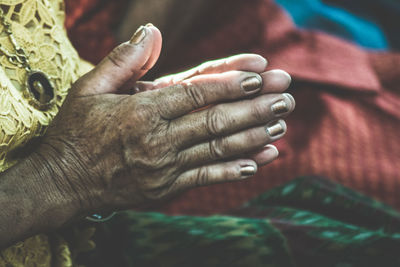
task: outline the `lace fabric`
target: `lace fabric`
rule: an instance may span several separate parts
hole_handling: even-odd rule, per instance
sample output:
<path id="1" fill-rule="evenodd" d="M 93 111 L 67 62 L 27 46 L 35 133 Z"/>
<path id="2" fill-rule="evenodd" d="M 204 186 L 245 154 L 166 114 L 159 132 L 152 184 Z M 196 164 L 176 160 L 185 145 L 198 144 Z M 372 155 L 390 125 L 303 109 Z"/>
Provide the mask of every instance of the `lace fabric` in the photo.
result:
<path id="1" fill-rule="evenodd" d="M 6 56 L 0 54 L 0 173 L 14 165 L 19 159 L 11 155 L 12 151 L 25 145 L 30 139 L 44 134 L 45 130 L 57 113 L 65 98 L 72 83 L 89 70 L 91 65 L 81 60 L 69 40 L 63 25 L 65 13 L 63 0 L 0 0 L 0 6 L 4 11 L 6 18 L 11 24 L 13 35 L 18 43 L 25 51 L 28 56 L 32 69 L 44 72 L 55 86 L 56 104 L 49 109 L 44 111 L 39 110 L 29 104 L 29 100 L 22 95 L 25 88 L 26 71 L 9 62 Z M 59 236 L 50 241 L 47 235 L 37 235 L 1 252 L 0 257 L 0 266 L 35 266 L 39 267 L 56 266 L 64 267 L 72 266 L 71 251 L 66 241 Z M 15 50 L 3 28 L 0 24 L 0 44 L 9 51 Z"/>

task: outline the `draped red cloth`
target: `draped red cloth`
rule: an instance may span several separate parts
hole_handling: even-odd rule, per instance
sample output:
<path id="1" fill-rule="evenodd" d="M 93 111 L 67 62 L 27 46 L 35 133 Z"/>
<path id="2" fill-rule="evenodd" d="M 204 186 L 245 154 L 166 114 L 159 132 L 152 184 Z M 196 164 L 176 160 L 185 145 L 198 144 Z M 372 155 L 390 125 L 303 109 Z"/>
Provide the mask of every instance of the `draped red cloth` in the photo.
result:
<path id="1" fill-rule="evenodd" d="M 266 190 L 298 176 L 310 174 L 322 175 L 383 201 L 400 210 L 400 54 L 369 52 L 355 45 L 320 32 L 307 31 L 296 28 L 288 15 L 271 0 L 226 0 L 211 4 L 205 18 L 194 22 L 176 47 L 171 48 L 159 68 L 159 72 L 166 72 L 190 66 L 208 59 L 223 57 L 237 53 L 254 52 L 264 56 L 270 61 L 270 68 L 282 68 L 292 75 L 293 83 L 289 91 L 296 97 L 297 109 L 287 120 L 288 130 L 287 136 L 276 144 L 280 151 L 280 158 L 271 164 L 260 169 L 255 178 L 241 182 L 211 186 L 192 190 L 165 204 L 161 210 L 171 213 L 206 214 L 225 211 L 234 208 Z M 86 12 L 103 1 L 100 0 L 69 0 L 67 4 L 67 27 L 73 42 L 84 57 L 96 62 L 114 46 L 111 25 L 116 25 L 115 16 L 101 9 L 89 19 L 85 19 Z M 119 11 L 124 1 L 106 1 Z M 91 3 L 78 5 L 74 2 Z"/>
<path id="2" fill-rule="evenodd" d="M 77 49 L 81 57 L 95 64 L 108 54 L 108 52 L 117 44 L 113 35 L 113 29 L 119 21 L 124 11 L 124 7 L 130 0 L 117 0 L 113 1 L 107 0 L 65 0 L 66 16 L 65 25 L 68 31 L 68 34 L 71 40 Z"/>

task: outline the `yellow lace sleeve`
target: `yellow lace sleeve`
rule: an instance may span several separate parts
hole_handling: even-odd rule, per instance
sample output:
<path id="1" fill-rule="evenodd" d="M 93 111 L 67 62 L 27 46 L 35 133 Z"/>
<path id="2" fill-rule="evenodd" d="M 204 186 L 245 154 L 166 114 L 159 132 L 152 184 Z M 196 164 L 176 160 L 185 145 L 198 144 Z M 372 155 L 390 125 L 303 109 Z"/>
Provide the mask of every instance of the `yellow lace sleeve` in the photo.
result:
<path id="1" fill-rule="evenodd" d="M 23 96 L 23 90 L 26 90 L 25 82 L 26 76 L 26 71 L 9 62 L 8 57 L 0 55 L 0 124 L 1 128 L 0 137 L 0 171 L 3 171 L 16 163 L 18 159 L 12 158 L 9 153 L 16 148 L 20 147 L 33 137 L 41 135 L 54 117 L 66 96 L 71 83 L 77 79 L 88 67 L 87 63 L 81 63 L 78 54 L 73 48 L 68 39 L 63 26 L 63 1 L 28 0 L 24 1 L 18 0 L 0 0 L 3 10 L 7 10 L 6 17 L 11 22 L 13 35 L 18 43 L 29 56 L 29 61 L 33 69 L 43 71 L 51 80 L 56 88 L 56 104 L 48 110 L 42 111 L 37 109 L 29 104 L 29 99 Z M 14 49 L 7 36 L 3 34 L 0 37 L 0 44 L 8 50 L 13 51 Z"/>
<path id="2" fill-rule="evenodd" d="M 90 70 L 93 66 L 81 60 L 68 39 L 63 25 L 64 21 L 64 4 L 62 0 L 0 0 L 0 6 L 4 10 L 6 18 L 11 24 L 11 28 L 16 41 L 25 51 L 29 58 L 32 69 L 41 71 L 47 75 L 55 86 L 56 103 L 49 110 L 39 110 L 32 106 L 22 91 L 26 90 L 25 81 L 27 74 L 25 70 L 10 63 L 6 56 L 0 53 L 0 173 L 14 165 L 19 160 L 11 153 L 17 148 L 21 148 L 34 137 L 43 135 L 47 127 L 57 113 L 65 98 L 72 83 L 84 73 Z M 53 238 L 51 243 L 47 235 L 38 235 L 5 250 L 0 252 L 0 266 L 15 267 L 29 266 L 46 267 L 52 266 L 61 267 L 72 266 L 71 254 L 69 246 L 61 237 Z M 0 24 L 0 45 L 10 51 L 14 49 L 7 36 L 4 32 L 4 27 Z"/>

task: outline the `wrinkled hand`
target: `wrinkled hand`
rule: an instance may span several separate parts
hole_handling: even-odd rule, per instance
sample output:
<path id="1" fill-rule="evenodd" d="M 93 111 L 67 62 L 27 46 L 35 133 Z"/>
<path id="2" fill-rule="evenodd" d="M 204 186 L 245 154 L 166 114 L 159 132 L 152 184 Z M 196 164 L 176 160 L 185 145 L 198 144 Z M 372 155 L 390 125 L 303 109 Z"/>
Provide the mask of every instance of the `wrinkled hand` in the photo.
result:
<path id="1" fill-rule="evenodd" d="M 294 100 L 290 95 L 281 93 L 289 87 L 290 77 L 287 73 L 277 70 L 265 72 L 266 60 L 257 55 L 242 55 L 206 63 L 184 73 L 165 77 L 153 82 L 136 82 L 155 64 L 161 49 L 161 35 L 154 26 L 148 26 L 135 34 L 132 40 L 119 46 L 93 70 L 75 83 L 67 99 L 43 140 L 39 153 L 53 159 L 54 172 L 60 173 L 60 178 L 52 179 L 63 195 L 70 195 L 79 200 L 86 210 L 119 209 L 147 204 L 188 188 L 243 179 L 255 174 L 258 166 L 269 163 L 279 155 L 276 148 L 268 144 L 282 137 L 286 131 L 286 125 L 282 119 L 294 110 Z M 132 89 L 144 92 L 129 94 Z"/>

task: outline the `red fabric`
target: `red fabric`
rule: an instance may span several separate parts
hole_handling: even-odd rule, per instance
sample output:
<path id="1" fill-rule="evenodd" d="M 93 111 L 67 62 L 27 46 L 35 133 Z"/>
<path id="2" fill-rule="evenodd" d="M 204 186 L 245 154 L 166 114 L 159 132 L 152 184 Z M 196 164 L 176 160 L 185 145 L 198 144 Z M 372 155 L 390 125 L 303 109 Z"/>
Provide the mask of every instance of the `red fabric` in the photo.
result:
<path id="1" fill-rule="evenodd" d="M 66 18 L 65 25 L 68 30 L 68 35 L 73 42 L 82 58 L 96 64 L 111 51 L 111 49 L 117 44 L 113 35 L 113 29 L 118 23 L 124 10 L 124 7 L 130 0 L 119 0 L 115 1 L 103 0 L 67 0 L 65 3 L 67 17 Z"/>
<path id="2" fill-rule="evenodd" d="M 296 98 L 297 107 L 294 113 L 287 119 L 288 135 L 276 144 L 281 152 L 280 158 L 268 166 L 262 168 L 255 178 L 237 183 L 219 185 L 196 189 L 186 193 L 165 205 L 162 210 L 172 213 L 205 214 L 225 211 L 236 207 L 242 203 L 272 187 L 283 183 L 297 176 L 311 174 L 323 175 L 350 187 L 377 198 L 400 210 L 400 55 L 392 53 L 377 53 L 367 52 L 354 45 L 323 33 L 298 30 L 286 14 L 270 0 L 233 0 L 214 3 L 207 18 L 193 24 L 178 47 L 173 48 L 166 57 L 166 63 L 158 68 L 163 71 L 186 67 L 210 58 L 217 58 L 241 52 L 254 52 L 259 53 L 269 59 L 270 68 L 283 68 L 293 76 L 293 82 L 290 91 Z M 79 47 L 81 51 L 85 51 L 86 47 Z"/>

